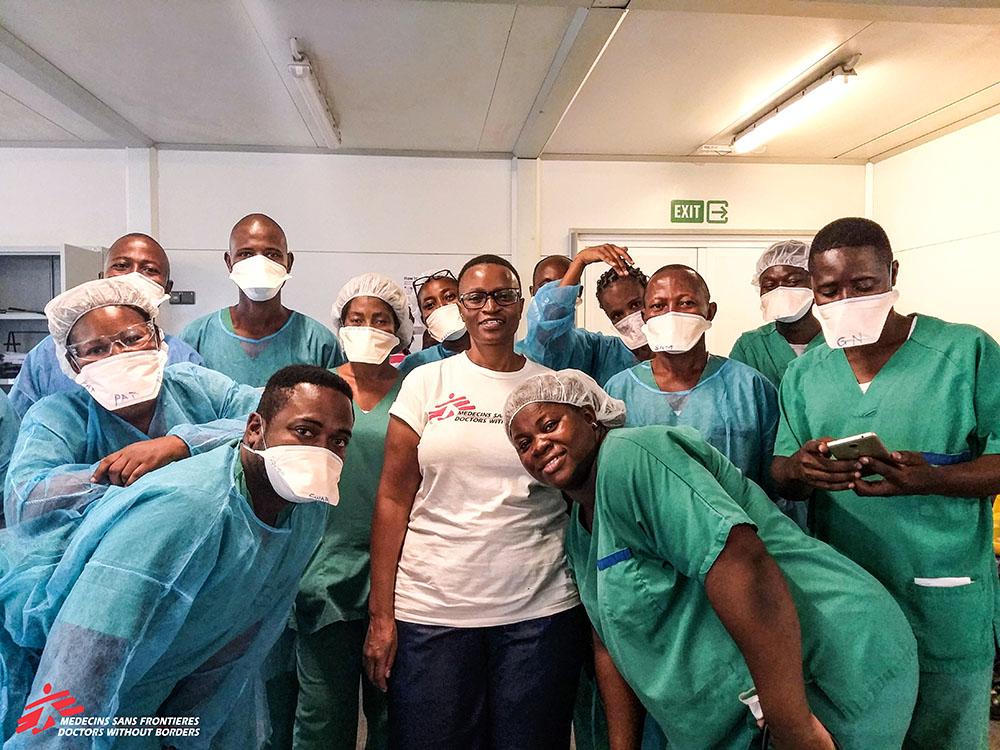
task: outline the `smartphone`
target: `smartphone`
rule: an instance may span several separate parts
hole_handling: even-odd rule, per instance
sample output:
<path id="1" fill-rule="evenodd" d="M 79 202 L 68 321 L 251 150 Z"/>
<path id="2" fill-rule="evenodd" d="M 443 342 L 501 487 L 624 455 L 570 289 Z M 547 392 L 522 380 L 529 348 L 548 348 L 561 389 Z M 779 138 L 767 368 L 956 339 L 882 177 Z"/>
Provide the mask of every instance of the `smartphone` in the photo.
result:
<path id="1" fill-rule="evenodd" d="M 863 456 L 868 456 L 883 459 L 890 459 L 890 454 L 875 432 L 867 432 L 861 434 L 835 440 L 828 442 L 827 445 L 832 456 L 839 460 L 856 460 Z"/>

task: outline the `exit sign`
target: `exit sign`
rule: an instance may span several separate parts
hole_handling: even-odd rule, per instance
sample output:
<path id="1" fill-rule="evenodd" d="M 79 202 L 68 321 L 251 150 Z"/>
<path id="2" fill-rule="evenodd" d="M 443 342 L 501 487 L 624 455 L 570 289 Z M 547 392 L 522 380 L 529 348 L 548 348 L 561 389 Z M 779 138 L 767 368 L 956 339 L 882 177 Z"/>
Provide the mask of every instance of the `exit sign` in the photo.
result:
<path id="1" fill-rule="evenodd" d="M 699 223 L 724 224 L 728 222 L 728 201 L 722 200 L 672 200 L 670 206 L 670 223 Z"/>

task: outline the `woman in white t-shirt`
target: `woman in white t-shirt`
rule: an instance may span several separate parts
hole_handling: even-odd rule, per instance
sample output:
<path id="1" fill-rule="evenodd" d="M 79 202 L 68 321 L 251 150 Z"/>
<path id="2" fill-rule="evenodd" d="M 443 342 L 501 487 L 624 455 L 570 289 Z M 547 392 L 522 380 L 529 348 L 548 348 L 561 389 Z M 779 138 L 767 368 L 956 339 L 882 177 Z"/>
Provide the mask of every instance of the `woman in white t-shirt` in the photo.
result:
<path id="1" fill-rule="evenodd" d="M 517 272 L 505 259 L 487 254 L 470 260 L 459 275 L 459 305 L 472 342 L 468 352 L 414 369 L 405 380 L 391 411 L 372 532 L 370 623 L 365 649 L 366 671 L 379 688 L 388 689 L 390 746 L 409 749 L 498 750 L 568 748 L 574 693 L 587 646 L 587 631 L 576 591 L 567 571 L 563 545 L 567 514 L 562 496 L 530 478 L 505 436 L 502 414 L 506 396 L 528 377 L 548 370 L 513 351 L 523 304 Z"/>

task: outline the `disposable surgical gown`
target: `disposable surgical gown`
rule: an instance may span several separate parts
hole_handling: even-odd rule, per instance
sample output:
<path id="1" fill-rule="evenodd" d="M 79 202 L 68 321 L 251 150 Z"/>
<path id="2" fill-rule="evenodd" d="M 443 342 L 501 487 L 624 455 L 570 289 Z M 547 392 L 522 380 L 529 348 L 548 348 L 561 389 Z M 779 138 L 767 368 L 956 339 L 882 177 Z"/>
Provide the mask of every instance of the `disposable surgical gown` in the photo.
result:
<path id="1" fill-rule="evenodd" d="M 537 363 L 558 370 L 570 368 L 585 372 L 600 384 L 606 383 L 612 376 L 635 365 L 639 361 L 619 337 L 600 334 L 577 327 L 575 319 L 576 302 L 581 285 L 561 286 L 556 282 L 550 282 L 540 288 L 530 303 L 527 316 L 527 332 L 521 344 L 520 352 Z"/>
<path id="2" fill-rule="evenodd" d="M 626 427 L 657 424 L 694 427 L 708 443 L 718 449 L 753 481 L 767 489 L 771 484 L 769 472 L 778 420 L 777 393 L 773 385 L 757 371 L 739 362 L 710 354 L 708 363 L 698 383 L 692 389 L 679 392 L 662 392 L 654 379 L 650 362 L 643 362 L 615 376 L 606 384 L 605 391 L 626 403 Z"/>
<path id="3" fill-rule="evenodd" d="M 743 333 L 736 341 L 729 356 L 733 359 L 744 363 L 762 373 L 777 389 L 789 364 L 798 357 L 786 339 L 778 332 L 775 323 L 771 322 L 756 329 Z M 806 352 L 825 343 L 821 333 L 815 336 L 807 345 Z"/>
<path id="4" fill-rule="evenodd" d="M 131 487 L 111 489 L 72 523 L 26 536 L 19 527 L 0 533 L 0 603 L 3 615 L 0 655 L 0 721 L 8 750 L 77 747 L 159 748 L 162 742 L 180 749 L 209 747 L 247 750 L 246 740 L 255 711 L 230 716 L 246 685 L 257 677 L 265 655 L 286 625 L 300 577 L 322 533 L 327 506 L 319 503 L 292 505 L 281 514 L 276 528 L 265 524 L 254 514 L 243 478 L 239 447 L 234 443 L 150 473 Z M 54 729 L 11 736 L 25 703 L 42 698 L 45 683 L 72 695 L 87 717 L 148 716 L 198 717 L 199 737 L 66 740 Z"/>
<path id="5" fill-rule="evenodd" d="M 260 397 L 259 389 L 237 384 L 224 375 L 197 365 L 183 363 L 167 367 L 148 433 L 144 433 L 114 413 L 103 408 L 84 389 L 56 394 L 42 399 L 25 415 L 8 472 L 5 493 L 5 521 L 10 526 L 31 518 L 53 513 L 52 522 L 57 523 L 67 515 L 74 515 L 105 492 L 109 485 L 91 483 L 90 479 L 97 463 L 106 456 L 136 442 L 167 435 L 177 436 L 186 443 L 192 456 L 228 442 L 243 432 L 248 414 L 256 408 Z"/>
<path id="6" fill-rule="evenodd" d="M 581 524 L 579 506 L 575 504 L 567 535 L 568 560 L 590 619 L 620 672 L 665 733 L 671 750 L 746 750 L 755 732 L 754 718 L 737 696 L 754 685 L 743 655 L 717 615 L 705 592 L 705 581 L 736 525 L 752 525 L 785 577 L 801 625 L 803 669 L 810 708 L 846 750 L 898 750 L 914 705 L 917 678 L 916 643 L 899 606 L 872 576 L 822 542 L 806 536 L 725 458 L 688 428 L 651 426 L 611 430 L 599 450 L 594 520 L 590 534 Z"/>
<path id="7" fill-rule="evenodd" d="M 10 400 L 18 414 L 22 417 L 33 404 L 45 396 L 60 392 L 81 390 L 81 388 L 60 369 L 52 336 L 46 336 L 42 341 L 29 351 L 10 391 Z M 183 340 L 166 334 L 163 339 L 167 345 L 167 365 L 185 362 L 202 365 L 202 357 Z"/>
<path id="8" fill-rule="evenodd" d="M 235 333 L 229 308 L 224 308 L 191 322 L 181 333 L 181 337 L 203 357 L 205 366 L 223 373 L 239 383 L 262 387 L 275 372 L 288 365 L 305 364 L 334 369 L 345 361 L 338 341 L 330 330 L 311 318 L 293 311 L 284 325 L 275 333 L 260 339 L 250 339 Z"/>
<path id="9" fill-rule="evenodd" d="M 408 355 L 406 357 L 398 367 L 401 377 L 405 377 L 409 372 L 423 364 L 442 360 L 460 353 L 446 348 L 442 343 L 439 343 Z"/>
<path id="10" fill-rule="evenodd" d="M 18 435 L 20 420 L 4 392 L 0 390 L 0 504 L 3 500 L 3 487 L 14 446 Z"/>
<path id="11" fill-rule="evenodd" d="M 913 627 L 920 650 L 921 698 L 914 720 L 915 732 L 936 735 L 920 747 L 977 748 L 986 735 L 989 679 L 994 656 L 993 616 L 998 590 L 997 571 L 992 548 L 992 513 L 988 497 L 901 496 L 867 498 L 850 491 L 834 492 L 814 490 L 810 502 L 810 521 L 814 534 L 871 572 L 896 598 Z M 909 339 L 895 352 L 863 393 L 843 350 L 816 349 L 790 365 L 780 390 L 781 420 L 775 452 L 778 456 L 793 456 L 806 441 L 823 436 L 842 437 L 874 431 L 889 450 L 921 451 L 930 464 L 949 465 L 1000 452 L 1000 346 L 980 329 L 919 315 Z M 955 699 L 957 682 L 968 684 L 968 710 L 950 726 L 941 726 L 939 711 Z M 955 684 L 934 688 L 950 676 Z"/>

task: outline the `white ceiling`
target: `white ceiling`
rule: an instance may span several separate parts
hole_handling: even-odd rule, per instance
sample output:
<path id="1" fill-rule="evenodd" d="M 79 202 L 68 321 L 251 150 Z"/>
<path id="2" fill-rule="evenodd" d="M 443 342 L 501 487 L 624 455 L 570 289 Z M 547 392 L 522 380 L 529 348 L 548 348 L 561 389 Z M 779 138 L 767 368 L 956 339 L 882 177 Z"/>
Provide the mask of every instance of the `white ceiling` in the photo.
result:
<path id="1" fill-rule="evenodd" d="M 703 0 L 534 0 L 526 3 L 423 0 L 87 0 L 0 0 L 0 71 L 0 145 L 41 144 L 195 145 L 293 150 L 315 148 L 287 69 L 289 37 L 298 37 L 311 58 L 341 126 L 344 151 L 689 157 L 704 143 L 723 143 L 760 111 L 857 51 L 861 53 L 855 90 L 826 113 L 769 143 L 761 158 L 795 161 L 862 161 L 892 152 L 988 111 L 1000 111 L 1000 12 L 979 2 L 899 3 L 896 7 L 872 0 L 829 2 Z"/>

